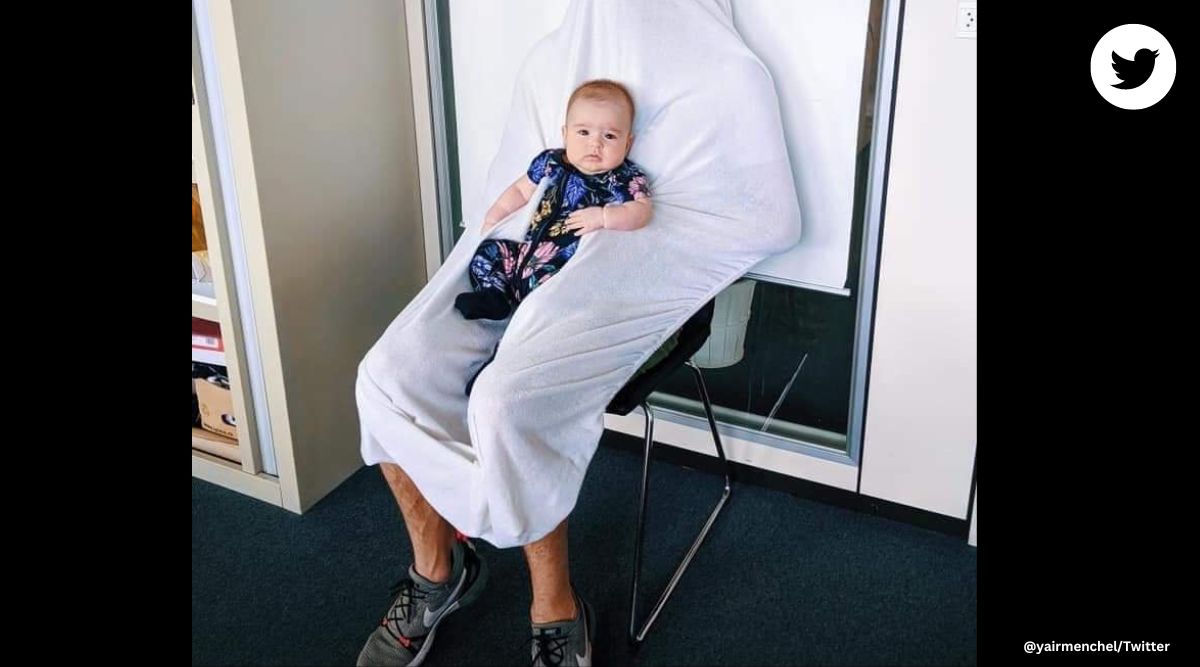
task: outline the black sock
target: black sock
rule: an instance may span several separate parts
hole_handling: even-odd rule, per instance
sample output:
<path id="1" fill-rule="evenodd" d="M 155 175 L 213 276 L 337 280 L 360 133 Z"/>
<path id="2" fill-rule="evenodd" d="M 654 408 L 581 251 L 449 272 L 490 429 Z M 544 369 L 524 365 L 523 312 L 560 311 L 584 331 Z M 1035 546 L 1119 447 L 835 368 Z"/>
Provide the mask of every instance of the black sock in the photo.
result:
<path id="1" fill-rule="evenodd" d="M 497 290 L 491 289 L 479 290 L 481 291 L 465 292 L 456 296 L 455 306 L 467 320 L 476 319 L 503 320 L 512 312 L 512 308 L 505 294 Z"/>

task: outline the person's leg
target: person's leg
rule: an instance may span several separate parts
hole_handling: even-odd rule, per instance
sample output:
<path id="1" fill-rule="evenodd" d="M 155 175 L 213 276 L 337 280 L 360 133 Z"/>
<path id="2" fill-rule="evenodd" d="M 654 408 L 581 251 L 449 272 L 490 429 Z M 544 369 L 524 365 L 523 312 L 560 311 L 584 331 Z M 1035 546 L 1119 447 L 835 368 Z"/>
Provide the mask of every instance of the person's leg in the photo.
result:
<path id="1" fill-rule="evenodd" d="M 530 573 L 533 596 L 530 615 L 533 624 L 575 619 L 577 611 L 569 576 L 567 523 L 566 519 L 544 538 L 523 547 Z"/>
<path id="2" fill-rule="evenodd" d="M 356 665 L 414 665 L 422 662 L 431 648 L 437 627 L 447 615 L 472 603 L 481 594 L 487 579 L 487 566 L 466 537 L 457 535 L 452 526 L 434 510 L 409 477 L 398 465 L 380 462 L 381 469 L 400 507 L 413 545 L 414 562 L 392 592 L 397 596 L 360 652 Z"/>
<path id="3" fill-rule="evenodd" d="M 380 467 L 387 482 L 400 507 L 410 538 L 414 554 L 414 566 L 418 574 L 433 582 L 443 582 L 449 580 L 452 565 L 451 557 L 455 539 L 455 529 L 431 507 L 407 474 L 397 465 L 389 463 L 380 463 Z"/>
<path id="4" fill-rule="evenodd" d="M 590 667 L 593 663 L 593 643 L 596 632 L 596 622 L 594 608 L 574 590 L 569 574 L 567 538 L 567 521 L 565 520 L 542 540 L 523 546 L 530 572 L 533 594 L 531 609 L 531 648 L 532 664 L 536 667 L 551 665 L 566 667 Z"/>

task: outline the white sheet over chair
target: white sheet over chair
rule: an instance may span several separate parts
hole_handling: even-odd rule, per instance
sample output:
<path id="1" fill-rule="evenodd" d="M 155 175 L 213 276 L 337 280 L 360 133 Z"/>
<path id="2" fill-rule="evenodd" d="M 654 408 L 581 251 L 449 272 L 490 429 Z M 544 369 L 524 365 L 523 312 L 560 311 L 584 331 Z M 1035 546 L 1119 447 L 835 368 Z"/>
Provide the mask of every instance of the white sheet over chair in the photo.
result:
<path id="1" fill-rule="evenodd" d="M 395 461 L 405 469 L 435 509 L 461 531 L 506 548 L 543 538 L 570 513 L 602 432 L 604 407 L 647 357 L 694 312 L 760 260 L 793 247 L 800 237 L 800 217 L 773 84 L 767 71 L 742 42 L 718 0 L 574 0 L 561 27 L 536 45 L 522 67 L 501 147 L 490 171 L 484 199 L 492 200 L 522 173 L 539 150 L 560 145 L 566 100 L 576 85 L 589 78 L 613 78 L 628 85 L 639 108 L 632 156 L 649 174 L 655 210 L 651 225 L 635 232 L 601 231 L 583 236 L 576 253 L 560 272 L 529 295 L 509 321 L 465 320 L 452 305 L 456 294 L 470 289 L 466 266 L 479 243 L 483 206 L 468 210 L 468 228 L 438 272 L 390 326 L 361 364 L 357 389 L 365 462 Z M 528 220 L 528 206 L 492 229 L 488 236 L 519 239 Z M 462 393 L 465 383 L 500 339 L 496 359 L 479 375 L 469 399 Z"/>

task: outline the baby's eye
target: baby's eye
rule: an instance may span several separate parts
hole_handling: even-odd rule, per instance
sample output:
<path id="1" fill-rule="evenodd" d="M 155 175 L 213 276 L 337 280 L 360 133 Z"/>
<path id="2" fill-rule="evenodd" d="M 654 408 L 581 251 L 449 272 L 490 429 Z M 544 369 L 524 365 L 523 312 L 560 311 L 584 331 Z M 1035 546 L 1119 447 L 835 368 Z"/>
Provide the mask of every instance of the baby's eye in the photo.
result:
<path id="1" fill-rule="evenodd" d="M 588 133 L 587 130 L 580 130 L 579 129 L 578 134 L 582 136 L 587 136 Z"/>
<path id="2" fill-rule="evenodd" d="M 605 138 L 610 140 L 614 140 L 616 139 L 616 135 L 611 133 L 605 135 Z"/>

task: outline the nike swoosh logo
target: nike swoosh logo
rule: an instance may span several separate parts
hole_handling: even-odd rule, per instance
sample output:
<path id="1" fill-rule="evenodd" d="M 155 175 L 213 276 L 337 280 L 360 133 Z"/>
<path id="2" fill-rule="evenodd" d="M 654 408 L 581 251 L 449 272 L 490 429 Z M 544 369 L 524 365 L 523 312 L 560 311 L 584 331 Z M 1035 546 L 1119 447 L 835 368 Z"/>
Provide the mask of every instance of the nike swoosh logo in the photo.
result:
<path id="1" fill-rule="evenodd" d="M 458 594 L 464 585 L 467 578 L 467 569 L 465 565 L 460 577 L 455 587 L 447 598 L 446 603 L 439 610 L 435 612 L 427 608 L 424 610 L 423 619 L 424 624 L 427 628 L 431 628 L 435 622 L 456 598 Z"/>

